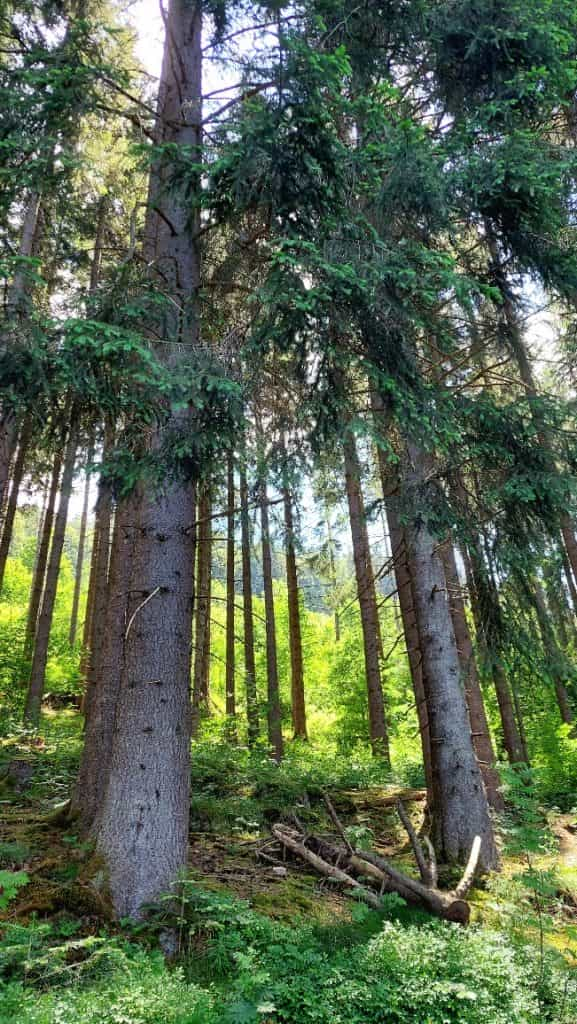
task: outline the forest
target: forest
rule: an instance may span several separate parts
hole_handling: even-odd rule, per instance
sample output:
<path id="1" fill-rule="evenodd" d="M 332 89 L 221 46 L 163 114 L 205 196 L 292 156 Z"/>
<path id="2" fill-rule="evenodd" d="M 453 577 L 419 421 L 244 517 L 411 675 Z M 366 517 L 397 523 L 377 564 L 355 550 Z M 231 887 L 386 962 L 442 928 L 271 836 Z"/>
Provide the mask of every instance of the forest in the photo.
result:
<path id="1" fill-rule="evenodd" d="M 0 0 L 0 1024 L 574 1024 L 577 1020 L 577 8 L 571 0 L 40 0 Z"/>

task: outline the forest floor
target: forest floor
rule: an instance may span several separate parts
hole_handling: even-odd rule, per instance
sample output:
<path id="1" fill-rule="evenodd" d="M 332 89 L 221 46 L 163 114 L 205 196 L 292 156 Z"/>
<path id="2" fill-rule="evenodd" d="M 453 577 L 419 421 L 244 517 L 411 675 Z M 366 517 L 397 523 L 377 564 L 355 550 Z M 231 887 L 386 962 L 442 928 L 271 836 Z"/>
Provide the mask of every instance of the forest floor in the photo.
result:
<path id="1" fill-rule="evenodd" d="M 243 985 L 239 1022 L 331 1022 L 340 1020 L 334 1009 L 292 1017 L 258 1014 L 251 994 L 258 967 L 243 961 L 247 930 L 249 949 L 263 929 L 273 926 L 275 942 L 304 942 L 300 972 L 308 978 L 311 953 L 330 940 L 330 964 L 334 949 L 361 943 L 366 955 L 373 937 L 383 932 L 383 918 L 368 912 L 329 881 L 269 845 L 272 823 L 294 820 L 312 832 L 335 833 L 322 796 L 326 786 L 343 826 L 410 874 L 415 872 L 409 843 L 395 810 L 395 799 L 401 795 L 417 828 L 421 825 L 425 792 L 404 787 L 367 785 L 363 777 L 319 775 L 319 768 L 288 772 L 272 768 L 267 759 L 239 762 L 222 747 L 204 748 L 193 766 L 189 875 L 191 887 L 185 912 L 189 949 L 195 949 L 195 966 L 188 981 L 203 982 L 201 1016 L 151 1016 L 151 1024 L 208 1024 L 238 1020 L 230 1008 L 216 1014 L 212 980 L 229 960 L 234 963 L 235 986 Z M 4 1010 L 0 993 L 0 1024 L 7 1020 L 36 1024 L 76 1024 L 77 1020 L 149 1024 L 148 1011 L 92 1016 L 73 1001 L 62 1016 L 55 1009 L 63 970 L 74 972 L 112 948 L 127 940 L 146 950 L 158 944 L 158 932 L 114 922 L 91 876 L 92 846 L 73 825 L 55 822 L 53 811 L 65 799 L 77 765 L 79 721 L 75 712 L 55 713 L 42 741 L 19 735 L 4 743 L 3 760 L 23 766 L 0 786 L 0 975 L 17 987 L 16 1010 Z M 543 818 L 544 848 L 528 865 L 522 856 L 503 855 L 503 872 L 471 892 L 473 928 L 467 930 L 473 943 L 479 928 L 486 948 L 502 933 L 508 942 L 550 951 L 568 966 L 572 986 L 577 984 L 577 815 L 551 812 Z M 387 914 L 397 942 L 421 942 L 438 925 L 421 912 L 392 903 Z M 51 1005 L 45 1016 L 23 1013 L 30 987 L 38 989 L 37 974 L 48 994 L 33 1006 Z M 460 1007 L 457 1015 L 425 1019 L 476 1024 L 478 1017 Z M 556 1023 L 573 1017 L 543 1015 L 539 1009 L 518 1020 Z M 280 983 L 269 969 L 264 989 L 278 991 Z M 482 1021 L 517 1024 L 517 1016 L 488 1017 Z M 389 1021 L 368 1013 L 350 1019 L 358 1022 Z M 471 966 L 458 963 L 459 986 Z M 234 940 L 241 948 L 231 952 L 226 943 Z"/>

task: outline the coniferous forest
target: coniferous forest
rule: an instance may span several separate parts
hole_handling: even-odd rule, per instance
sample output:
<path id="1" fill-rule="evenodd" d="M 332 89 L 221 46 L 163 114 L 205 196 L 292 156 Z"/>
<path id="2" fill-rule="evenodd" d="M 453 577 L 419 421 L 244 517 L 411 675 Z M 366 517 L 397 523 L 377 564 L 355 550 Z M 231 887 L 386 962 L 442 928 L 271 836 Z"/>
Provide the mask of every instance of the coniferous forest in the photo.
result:
<path id="1" fill-rule="evenodd" d="M 577 8 L 572 0 L 159 0 L 0 0 L 0 1023 L 29 1024 L 574 1024 L 577 1019 Z"/>

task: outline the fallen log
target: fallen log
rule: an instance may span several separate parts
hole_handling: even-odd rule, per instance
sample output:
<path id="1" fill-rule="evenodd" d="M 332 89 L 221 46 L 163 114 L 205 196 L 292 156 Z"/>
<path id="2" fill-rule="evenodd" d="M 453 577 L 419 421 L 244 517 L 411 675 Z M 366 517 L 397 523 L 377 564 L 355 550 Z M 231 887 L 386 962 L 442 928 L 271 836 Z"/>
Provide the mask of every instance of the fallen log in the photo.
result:
<path id="1" fill-rule="evenodd" d="M 274 825 L 272 831 L 276 838 L 286 847 L 296 853 L 303 859 L 309 863 L 320 873 L 339 882 L 355 892 L 361 899 L 374 909 L 381 909 L 381 904 L 379 897 L 370 890 L 361 885 L 358 881 L 338 867 L 329 863 L 307 848 L 301 840 L 296 838 L 295 834 L 291 834 L 279 825 Z"/>

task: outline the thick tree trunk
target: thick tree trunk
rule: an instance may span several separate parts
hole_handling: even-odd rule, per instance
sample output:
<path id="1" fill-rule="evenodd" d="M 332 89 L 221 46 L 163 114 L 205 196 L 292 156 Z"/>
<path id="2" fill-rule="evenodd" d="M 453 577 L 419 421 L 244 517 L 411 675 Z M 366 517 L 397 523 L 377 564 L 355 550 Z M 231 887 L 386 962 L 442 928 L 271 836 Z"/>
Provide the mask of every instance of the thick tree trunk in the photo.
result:
<path id="1" fill-rule="evenodd" d="M 260 485 L 261 513 L 261 535 L 263 579 L 266 625 L 267 700 L 268 741 L 276 761 L 280 762 L 284 754 L 282 728 L 282 718 L 280 700 L 276 638 L 276 631 L 270 536 L 268 509 L 268 499 L 266 483 L 262 481 Z"/>
<path id="2" fill-rule="evenodd" d="M 243 620 L 245 681 L 249 746 L 253 746 L 258 739 L 260 731 L 256 682 L 256 673 L 254 639 L 254 623 L 252 601 L 252 586 L 250 541 L 250 527 L 248 493 L 248 488 L 245 468 L 241 460 L 240 469 L 241 538 L 242 560 Z"/>
<path id="3" fill-rule="evenodd" d="M 32 431 L 31 421 L 27 417 L 21 429 L 16 457 L 14 463 L 10 492 L 5 512 L 0 543 L 0 592 L 2 588 L 12 536 L 20 489 L 23 479 L 27 454 Z"/>
<path id="4" fill-rule="evenodd" d="M 370 552 L 365 512 L 360 480 L 360 468 L 354 437 L 349 433 L 344 440 L 345 480 L 352 540 L 357 590 L 361 619 L 368 700 L 369 730 L 372 749 L 374 754 L 383 758 L 390 765 L 390 757 L 381 674 L 380 655 L 382 648 L 374 576 Z"/>
<path id="5" fill-rule="evenodd" d="M 190 525 L 195 493 L 192 481 L 178 479 L 166 482 L 159 493 L 144 493 L 144 483 L 139 486 L 141 506 L 131 582 L 131 604 L 125 634 L 125 655 L 108 783 L 97 831 L 97 849 L 106 866 L 114 908 L 119 915 L 141 916 L 143 906 L 169 890 L 187 862 L 190 791 L 190 747 L 191 733 L 190 672 L 194 579 L 194 531 Z M 166 38 L 159 93 L 156 134 L 163 147 L 151 172 L 146 260 L 162 280 L 162 292 L 171 298 L 163 308 L 163 342 L 157 346 L 157 356 L 175 373 L 183 354 L 197 346 L 199 335 L 197 296 L 200 280 L 200 257 L 196 235 L 198 223 L 190 193 L 190 177 L 183 186 L 173 183 L 173 151 L 181 147 L 187 160 L 200 159 L 202 82 L 201 4 L 192 0 L 171 0 L 166 17 Z M 190 411 L 172 412 L 166 423 L 154 431 L 149 442 L 151 449 L 161 450 L 167 436 L 193 429 Z"/>
<path id="6" fill-rule="evenodd" d="M 404 530 L 400 522 L 397 509 L 393 507 L 392 502 L 387 502 L 386 513 L 392 552 L 395 579 L 399 600 L 399 604 L 415 700 L 426 784 L 430 803 L 432 799 L 432 768 L 429 725 L 425 691 L 423 680 L 423 665 L 420 640 L 415 612 L 412 579 Z"/>
<path id="7" fill-rule="evenodd" d="M 453 544 L 449 541 L 440 548 L 448 591 L 451 615 L 464 686 L 474 748 L 481 771 L 489 803 L 497 810 L 503 810 L 504 802 L 500 790 L 500 781 L 495 761 L 495 755 L 491 737 L 470 633 L 457 568 Z"/>
<path id="8" fill-rule="evenodd" d="M 299 591 L 296 560 L 294 523 L 291 494 L 286 485 L 283 489 L 284 522 L 285 528 L 285 551 L 288 607 L 289 641 L 291 672 L 291 708 L 293 733 L 294 739 L 307 740 L 306 706 L 305 699 Z"/>
<path id="9" fill-rule="evenodd" d="M 477 641 L 482 655 L 482 659 L 491 675 L 496 693 L 501 722 L 504 747 L 509 761 L 513 764 L 527 762 L 526 753 L 516 718 L 510 687 L 501 660 L 501 649 L 502 618 L 498 595 L 492 582 L 489 578 L 479 543 L 471 543 L 465 557 L 465 561 L 468 583 L 477 635 Z"/>
<path id="10" fill-rule="evenodd" d="M 398 469 L 387 462 L 383 447 L 379 445 L 377 449 L 377 458 L 393 561 L 393 569 L 396 585 L 417 714 L 421 744 L 426 785 L 430 805 L 432 801 L 433 785 L 429 726 L 423 675 L 423 665 L 420 641 L 414 603 L 412 578 L 404 529 L 401 523 L 396 501 L 391 493 L 399 488 Z M 377 427 L 386 435 L 386 420 L 384 404 L 375 389 L 371 389 L 371 406 Z"/>
<path id="11" fill-rule="evenodd" d="M 415 569 L 413 580 L 415 607 L 422 647 L 423 673 L 429 719 L 433 780 L 433 837 L 438 854 L 450 862 L 466 862 L 476 836 L 481 838 L 481 866 L 486 869 L 495 867 L 498 859 L 484 786 L 472 743 L 466 703 L 460 679 L 460 668 L 442 564 L 436 540 L 429 531 L 421 509 L 429 507 L 434 498 L 427 483 L 427 457 L 416 444 L 408 443 L 405 483 L 413 508 L 406 528 L 408 546 Z"/>
<path id="12" fill-rule="evenodd" d="M 37 625 L 30 677 L 24 712 L 24 721 L 34 726 L 38 725 L 45 682 L 45 676 L 50 635 L 57 590 L 60 567 L 72 490 L 77 444 L 77 434 L 74 424 L 70 428 L 64 459 L 59 506 L 55 519 L 52 540 L 46 573 L 46 578 Z"/>
<path id="13" fill-rule="evenodd" d="M 210 487 L 207 483 L 201 487 L 198 505 L 197 549 L 197 576 L 194 671 L 193 676 L 192 729 L 193 738 L 198 735 L 201 719 L 210 713 L 210 659 L 211 625 L 212 557 L 212 505 Z"/>
<path id="14" fill-rule="evenodd" d="M 40 530 L 28 611 L 23 656 L 27 662 L 32 654 L 37 625 L 38 617 L 44 586 L 49 551 L 62 466 L 62 453 L 57 453 L 54 460 L 46 506 Z"/>
<path id="15" fill-rule="evenodd" d="M 84 555 L 87 527 L 90 484 L 90 475 L 87 471 L 85 482 L 79 534 L 79 539 L 75 574 L 75 578 L 69 632 L 69 643 L 71 647 L 75 645 L 78 619 L 79 606 L 84 562 Z M 89 447 L 87 461 L 90 466 L 94 452 L 94 446 L 92 443 Z"/>
<path id="16" fill-rule="evenodd" d="M 127 629 L 132 565 L 138 526 L 138 508 L 134 494 L 131 499 L 124 501 L 115 519 L 108 577 L 105 581 L 103 609 L 93 618 L 94 632 L 87 690 L 85 739 L 78 775 L 72 796 L 71 813 L 79 817 L 85 830 L 92 826 L 102 805 L 110 769 L 115 721 L 125 655 L 125 634 Z"/>
<path id="17" fill-rule="evenodd" d="M 235 636 L 235 518 L 234 514 L 235 502 L 234 461 L 233 455 L 229 455 L 227 469 L 227 533 L 226 556 L 226 633 L 225 698 L 228 736 L 232 741 L 236 740 Z"/>

